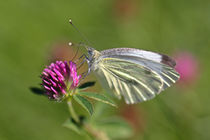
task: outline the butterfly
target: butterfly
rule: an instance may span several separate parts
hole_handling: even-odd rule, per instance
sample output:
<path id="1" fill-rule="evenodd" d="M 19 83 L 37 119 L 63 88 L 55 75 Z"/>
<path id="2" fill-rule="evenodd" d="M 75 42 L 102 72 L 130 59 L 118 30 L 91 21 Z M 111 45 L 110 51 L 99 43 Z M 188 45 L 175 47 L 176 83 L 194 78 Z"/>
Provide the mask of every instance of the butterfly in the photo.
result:
<path id="1" fill-rule="evenodd" d="M 162 91 L 169 87 L 178 80 L 180 76 L 178 72 L 176 72 L 174 68 L 176 64 L 174 60 L 168 56 L 161 54 L 149 51 L 141 50 L 133 48 L 116 48 L 105 50 L 100 52 L 90 47 L 86 47 L 88 51 L 88 55 L 86 58 L 88 65 L 88 73 L 93 72 L 99 80 L 103 86 L 109 91 L 113 93 L 119 100 L 123 96 L 126 103 L 129 104 L 133 104 L 149 100 L 153 98 Z"/>
<path id="2" fill-rule="evenodd" d="M 149 100 L 153 98 L 162 91 L 169 87 L 180 78 L 178 71 L 177 73 L 174 68 L 176 64 L 173 59 L 166 55 L 153 52 L 149 51 L 141 50 L 133 48 L 117 48 L 100 51 L 98 51 L 91 47 L 85 45 L 80 44 L 76 46 L 84 46 L 88 52 L 88 56 L 84 55 L 85 57 L 84 61 L 81 64 L 86 61 L 88 64 L 88 69 L 87 73 L 83 78 L 87 76 L 90 72 L 94 73 L 101 83 L 103 87 L 104 87 L 109 91 L 113 93 L 120 100 L 122 95 L 126 103 L 129 104 L 133 104 Z M 87 38 L 82 34 L 72 22 L 70 18 L 69 22 L 82 37 L 88 42 Z M 69 45 L 72 46 L 72 44 L 70 41 Z"/>

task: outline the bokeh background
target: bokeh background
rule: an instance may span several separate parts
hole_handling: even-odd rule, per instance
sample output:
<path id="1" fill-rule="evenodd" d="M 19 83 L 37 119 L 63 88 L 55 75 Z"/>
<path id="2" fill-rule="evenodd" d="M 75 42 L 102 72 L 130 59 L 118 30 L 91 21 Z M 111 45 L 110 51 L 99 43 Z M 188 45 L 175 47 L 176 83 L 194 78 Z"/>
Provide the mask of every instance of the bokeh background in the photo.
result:
<path id="1" fill-rule="evenodd" d="M 126 105 L 122 103 L 118 109 L 114 108 L 107 109 L 111 112 L 122 116 L 130 122 L 135 129 L 135 135 L 128 139 L 145 140 L 163 140 L 210 139 L 210 88 L 209 84 L 210 74 L 210 0 L 101 0 L 62 0 L 58 1 L 52 0 L 14 0 L 10 1 L 0 1 L 0 112 L 0 140 L 21 140 L 25 139 L 36 140 L 43 140 L 48 139 L 55 140 L 84 139 L 84 137 L 77 134 L 60 125 L 70 116 L 65 103 L 57 103 L 50 101 L 46 98 L 32 94 L 28 87 L 34 86 L 38 86 L 41 81 L 39 76 L 45 65 L 49 62 L 56 56 L 71 56 L 75 53 L 65 45 L 70 41 L 78 43 L 84 41 L 81 37 L 72 27 L 68 22 L 71 17 L 74 23 L 82 33 L 86 35 L 89 40 L 97 50 L 100 50 L 117 47 L 133 47 L 167 54 L 173 57 L 177 60 L 177 69 L 181 74 L 181 79 L 177 84 L 165 91 L 156 98 L 150 101 L 131 106 Z M 97 89 L 98 85 L 93 88 Z"/>

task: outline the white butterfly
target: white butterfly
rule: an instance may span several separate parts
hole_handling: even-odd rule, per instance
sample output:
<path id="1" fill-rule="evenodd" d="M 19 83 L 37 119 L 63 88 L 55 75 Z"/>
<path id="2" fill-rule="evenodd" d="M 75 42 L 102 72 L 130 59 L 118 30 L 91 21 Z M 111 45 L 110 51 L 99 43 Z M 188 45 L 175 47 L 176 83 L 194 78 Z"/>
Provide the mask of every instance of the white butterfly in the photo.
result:
<path id="1" fill-rule="evenodd" d="M 92 71 L 96 76 L 99 80 L 101 82 L 102 86 L 113 92 L 119 99 L 123 96 L 127 104 L 132 104 L 148 100 L 153 98 L 162 91 L 174 83 L 179 79 L 179 74 L 174 70 L 174 66 L 176 65 L 175 61 L 169 57 L 161 54 L 148 51 L 131 48 L 117 48 L 105 50 L 100 52 L 90 47 L 86 47 L 88 50 L 88 56 L 86 59 L 89 67 L 88 69 L 88 73 Z"/>

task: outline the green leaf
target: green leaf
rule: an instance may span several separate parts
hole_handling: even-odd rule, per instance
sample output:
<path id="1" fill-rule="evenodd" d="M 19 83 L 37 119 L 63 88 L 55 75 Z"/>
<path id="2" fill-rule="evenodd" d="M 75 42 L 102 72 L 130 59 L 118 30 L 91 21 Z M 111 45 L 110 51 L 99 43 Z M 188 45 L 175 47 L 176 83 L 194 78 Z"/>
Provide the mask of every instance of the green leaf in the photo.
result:
<path id="1" fill-rule="evenodd" d="M 73 95 L 74 100 L 78 102 L 86 111 L 87 109 L 87 111 L 91 116 L 93 113 L 93 107 L 91 103 L 89 102 L 91 101 L 89 101 L 84 97 L 77 94 L 75 95 Z"/>
<path id="2" fill-rule="evenodd" d="M 83 132 L 82 128 L 71 118 L 67 120 L 66 120 L 63 125 L 64 127 L 68 128 L 77 133 L 81 135 Z"/>
<path id="3" fill-rule="evenodd" d="M 82 96 L 85 96 L 98 101 L 108 104 L 112 106 L 117 107 L 116 105 L 112 100 L 101 94 L 94 93 L 88 92 L 79 92 L 78 94 Z"/>
<path id="4" fill-rule="evenodd" d="M 103 131 L 112 139 L 123 139 L 131 137 L 133 134 L 133 130 L 130 124 L 125 120 L 120 117 L 113 117 L 109 118 L 103 121 L 98 122 L 97 125 L 98 129 L 102 130 Z"/>

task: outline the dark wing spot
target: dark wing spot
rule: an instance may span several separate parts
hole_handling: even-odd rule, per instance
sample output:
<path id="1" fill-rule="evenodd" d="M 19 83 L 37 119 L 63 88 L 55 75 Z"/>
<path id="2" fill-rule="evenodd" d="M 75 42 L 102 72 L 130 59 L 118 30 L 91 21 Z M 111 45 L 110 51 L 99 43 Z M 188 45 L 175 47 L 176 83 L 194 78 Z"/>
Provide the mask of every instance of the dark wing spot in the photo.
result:
<path id="1" fill-rule="evenodd" d="M 160 61 L 164 64 L 171 66 L 173 69 L 175 67 L 176 63 L 173 59 L 166 55 L 162 55 L 162 60 Z"/>

